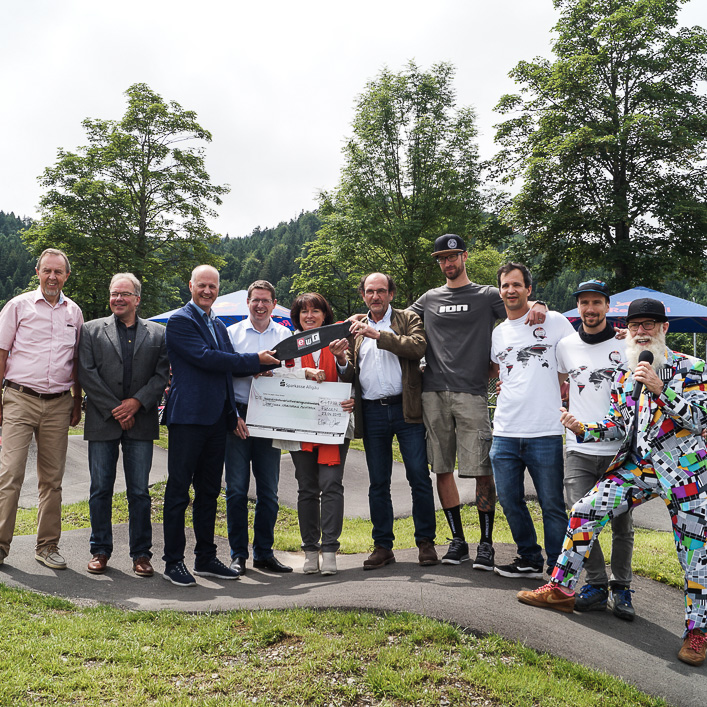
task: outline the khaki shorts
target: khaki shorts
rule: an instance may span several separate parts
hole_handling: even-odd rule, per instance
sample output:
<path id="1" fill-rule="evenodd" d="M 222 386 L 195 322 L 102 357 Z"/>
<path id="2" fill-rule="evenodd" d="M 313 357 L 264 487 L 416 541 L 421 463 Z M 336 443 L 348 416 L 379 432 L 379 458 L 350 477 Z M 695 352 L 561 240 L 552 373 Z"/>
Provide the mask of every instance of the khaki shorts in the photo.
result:
<path id="1" fill-rule="evenodd" d="M 492 436 L 486 396 L 467 393 L 444 391 L 422 392 L 423 419 L 427 433 L 427 446 L 428 460 L 435 475 L 454 472 L 457 456 L 459 461 L 458 472 L 459 477 L 492 476 L 492 470 L 489 458 Z"/>

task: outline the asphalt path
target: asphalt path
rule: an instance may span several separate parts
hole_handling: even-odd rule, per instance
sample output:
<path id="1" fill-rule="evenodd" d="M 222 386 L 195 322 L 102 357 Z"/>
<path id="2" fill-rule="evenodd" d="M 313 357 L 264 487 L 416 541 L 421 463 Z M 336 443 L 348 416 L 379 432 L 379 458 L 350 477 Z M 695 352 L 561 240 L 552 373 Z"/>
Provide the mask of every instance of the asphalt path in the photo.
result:
<path id="1" fill-rule="evenodd" d="M 345 513 L 347 517 L 369 518 L 368 497 L 368 476 L 364 453 L 357 450 L 350 450 L 347 457 L 344 480 L 345 490 Z M 72 503 L 88 498 L 89 488 L 89 477 L 87 457 L 87 444 L 80 435 L 71 435 L 69 441 L 65 473 L 63 483 L 63 503 Z M 637 526 L 671 532 L 671 523 L 667 509 L 661 501 L 656 500 L 634 510 L 634 520 Z M 395 462 L 393 472 L 391 490 L 396 518 L 411 516 L 412 503 L 403 465 Z M 283 455 L 281 466 L 279 493 L 280 504 L 296 509 L 297 488 L 292 461 L 289 455 Z M 32 443 L 29 451 L 26 476 L 21 490 L 20 507 L 32 507 L 37 505 L 36 464 L 36 446 Z M 153 484 L 167 478 L 167 451 L 155 446 L 150 480 Z M 473 503 L 475 496 L 475 482 L 471 479 L 457 479 L 462 503 Z M 124 491 L 125 486 L 120 459 L 116 479 L 115 492 Z M 526 476 L 526 495 L 530 498 L 536 498 L 536 493 L 528 474 Z M 255 489 L 252 481 L 249 496 L 255 499 Z M 444 538 L 444 529 L 440 528 L 439 537 Z M 441 507 L 435 491 L 436 507 Z"/>
<path id="2" fill-rule="evenodd" d="M 65 597 L 81 605 L 107 603 L 130 610 L 218 611 L 235 609 L 328 608 L 379 611 L 407 611 L 451 622 L 479 634 L 495 633 L 543 651 L 613 674 L 678 707 L 703 707 L 707 701 L 707 669 L 689 667 L 677 660 L 683 626 L 683 596 L 681 591 L 637 576 L 633 581 L 637 618 L 632 624 L 618 620 L 609 611 L 567 615 L 520 605 L 515 598 L 517 590 L 535 588 L 539 582 L 506 579 L 487 572 L 473 571 L 468 563 L 457 566 L 418 567 L 415 549 L 396 551 L 397 562 L 375 572 L 362 571 L 363 554 L 339 556 L 339 572 L 334 578 L 302 575 L 303 553 L 278 553 L 280 559 L 296 568 L 291 575 L 278 575 L 249 568 L 245 577 L 235 583 L 199 578 L 197 588 L 177 588 L 158 576 L 146 580 L 133 575 L 127 549 L 127 524 L 114 526 L 115 552 L 105 576 L 88 575 L 89 529 L 64 532 L 61 547 L 70 567 L 62 572 L 49 569 L 34 560 L 34 536 L 16 536 L 10 554 L 0 569 L 0 580 L 14 587 Z M 346 516 L 368 517 L 365 455 L 352 449 L 347 460 L 345 478 Z M 70 438 L 64 489 L 65 503 L 88 497 L 87 445 L 79 436 Z M 668 530 L 671 524 L 663 503 L 657 500 L 635 511 L 636 524 Z M 410 515 L 411 500 L 402 465 L 395 464 L 392 491 L 397 516 Z M 290 458 L 284 455 L 281 472 L 280 503 L 296 506 L 296 484 Z M 20 505 L 29 506 L 36 504 L 36 483 L 31 459 Z M 156 447 L 151 483 L 166 478 L 166 452 Z M 162 526 L 154 525 L 155 567 L 162 570 Z M 463 478 L 459 482 L 463 503 L 473 501 L 474 483 Z M 498 562 L 512 561 L 514 546 L 496 544 Z M 220 558 L 228 559 L 228 541 L 217 538 Z M 193 535 L 188 530 L 188 547 L 193 548 Z M 125 488 L 118 474 L 116 490 Z"/>

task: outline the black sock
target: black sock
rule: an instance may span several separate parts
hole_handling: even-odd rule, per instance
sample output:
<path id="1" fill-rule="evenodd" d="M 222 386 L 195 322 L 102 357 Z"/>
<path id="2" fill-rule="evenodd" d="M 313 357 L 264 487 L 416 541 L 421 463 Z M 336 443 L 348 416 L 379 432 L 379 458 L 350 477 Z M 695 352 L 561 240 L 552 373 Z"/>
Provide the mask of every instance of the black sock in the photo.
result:
<path id="1" fill-rule="evenodd" d="M 453 538 L 458 538 L 464 541 L 465 537 L 462 526 L 460 510 L 462 506 L 458 505 L 452 508 L 442 509 L 449 525 Z"/>
<path id="2" fill-rule="evenodd" d="M 480 539 L 480 543 L 487 543 L 492 544 L 492 539 L 495 510 L 489 511 L 482 511 L 477 508 L 480 524 L 481 532 Z"/>

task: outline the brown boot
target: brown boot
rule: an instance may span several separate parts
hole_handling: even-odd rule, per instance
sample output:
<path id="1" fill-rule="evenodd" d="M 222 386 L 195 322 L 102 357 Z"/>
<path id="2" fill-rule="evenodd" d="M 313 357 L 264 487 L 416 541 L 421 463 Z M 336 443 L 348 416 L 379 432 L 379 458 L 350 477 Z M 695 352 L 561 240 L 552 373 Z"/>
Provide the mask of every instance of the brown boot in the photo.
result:
<path id="1" fill-rule="evenodd" d="M 363 565 L 363 569 L 366 570 L 378 569 L 388 564 L 395 562 L 395 557 L 392 550 L 378 546 L 374 546 L 374 550 L 364 562 Z"/>
<path id="2" fill-rule="evenodd" d="M 678 654 L 678 659 L 693 666 L 699 666 L 704 663 L 707 644 L 707 634 L 703 631 L 699 629 L 692 629 L 685 638 L 682 646 Z"/>
<path id="3" fill-rule="evenodd" d="M 107 555 L 102 553 L 98 553 L 93 556 L 87 567 L 88 572 L 94 574 L 103 574 L 106 570 L 108 559 Z"/>
<path id="4" fill-rule="evenodd" d="M 154 570 L 151 564 L 150 559 L 146 556 L 141 556 L 133 560 L 133 570 L 135 574 L 141 577 L 150 577 L 154 575 Z"/>
<path id="5" fill-rule="evenodd" d="M 431 566 L 439 563 L 439 559 L 433 542 L 429 540 L 423 540 L 418 543 L 419 554 L 418 552 L 418 562 L 420 566 Z"/>

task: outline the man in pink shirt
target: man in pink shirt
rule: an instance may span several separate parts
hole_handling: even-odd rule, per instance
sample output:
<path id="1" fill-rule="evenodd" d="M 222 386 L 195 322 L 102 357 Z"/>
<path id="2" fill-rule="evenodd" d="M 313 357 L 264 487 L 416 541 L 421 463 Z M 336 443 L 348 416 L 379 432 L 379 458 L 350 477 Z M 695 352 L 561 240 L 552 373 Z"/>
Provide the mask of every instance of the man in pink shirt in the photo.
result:
<path id="1" fill-rule="evenodd" d="M 68 438 L 68 427 L 79 423 L 81 416 L 81 391 L 76 373 L 78 344 L 83 318 L 80 308 L 61 291 L 71 272 L 67 256 L 61 250 L 47 249 L 38 258 L 36 270 L 40 284 L 37 290 L 19 295 L 8 302 L 0 313 L 0 377 L 4 382 L 4 393 L 0 405 L 3 445 L 0 454 L 0 565 L 7 557 L 14 532 L 19 496 L 24 477 L 28 450 L 33 433 L 37 442 L 38 510 L 38 527 L 35 559 L 54 569 L 66 569 L 66 563 L 58 548 L 61 531 L 61 494 Z"/>

